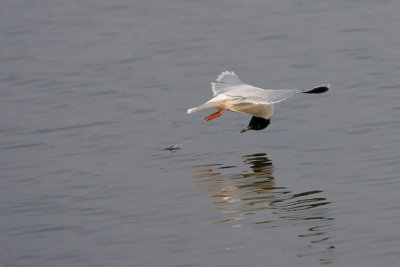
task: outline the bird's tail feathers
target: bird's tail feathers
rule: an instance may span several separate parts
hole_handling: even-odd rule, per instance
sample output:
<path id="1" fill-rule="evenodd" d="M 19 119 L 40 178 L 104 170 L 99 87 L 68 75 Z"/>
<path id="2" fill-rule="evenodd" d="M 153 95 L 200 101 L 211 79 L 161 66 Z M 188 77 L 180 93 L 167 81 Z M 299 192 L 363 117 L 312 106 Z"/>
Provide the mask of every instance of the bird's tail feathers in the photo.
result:
<path id="1" fill-rule="evenodd" d="M 199 110 L 200 107 L 197 107 L 193 108 L 187 109 L 187 114 L 190 114 Z"/>
<path id="2" fill-rule="evenodd" d="M 313 94 L 319 94 L 327 92 L 330 88 L 330 84 L 323 84 L 321 85 L 316 87 L 310 90 L 306 91 L 302 91 L 302 93 Z"/>
<path id="3" fill-rule="evenodd" d="M 187 113 L 189 114 L 197 111 L 206 109 L 215 108 L 219 109 L 220 105 L 218 103 L 214 102 L 206 102 L 206 103 L 194 108 L 188 109 L 187 108 Z"/>

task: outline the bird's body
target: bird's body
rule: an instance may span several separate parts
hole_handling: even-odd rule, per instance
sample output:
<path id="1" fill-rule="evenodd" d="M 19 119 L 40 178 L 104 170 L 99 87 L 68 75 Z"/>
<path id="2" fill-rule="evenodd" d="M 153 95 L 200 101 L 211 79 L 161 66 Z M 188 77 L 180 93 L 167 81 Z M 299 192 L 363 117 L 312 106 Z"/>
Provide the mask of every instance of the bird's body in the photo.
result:
<path id="1" fill-rule="evenodd" d="M 250 122 L 249 126 L 242 130 L 242 132 L 249 130 L 261 130 L 268 126 L 274 111 L 274 104 L 287 99 L 298 93 L 323 93 L 329 90 L 329 85 L 322 85 L 311 90 L 282 89 L 278 90 L 264 89 L 260 88 L 244 83 L 238 78 L 234 72 L 225 71 L 220 74 L 216 83 L 211 83 L 214 96 L 212 99 L 197 107 L 186 110 L 189 114 L 199 110 L 214 108 L 218 110 L 218 111 L 204 118 L 207 120 L 211 120 L 220 116 L 226 110 L 241 113 L 252 114 L 253 118 Z"/>

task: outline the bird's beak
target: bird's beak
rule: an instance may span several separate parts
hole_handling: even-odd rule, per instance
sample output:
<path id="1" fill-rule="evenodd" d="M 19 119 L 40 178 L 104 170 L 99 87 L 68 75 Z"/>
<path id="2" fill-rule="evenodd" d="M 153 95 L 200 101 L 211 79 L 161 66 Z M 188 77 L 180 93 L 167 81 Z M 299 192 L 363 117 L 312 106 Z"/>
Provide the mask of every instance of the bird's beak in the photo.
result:
<path id="1" fill-rule="evenodd" d="M 247 127 L 241 130 L 240 133 L 243 133 L 253 128 L 251 126 L 247 126 Z"/>

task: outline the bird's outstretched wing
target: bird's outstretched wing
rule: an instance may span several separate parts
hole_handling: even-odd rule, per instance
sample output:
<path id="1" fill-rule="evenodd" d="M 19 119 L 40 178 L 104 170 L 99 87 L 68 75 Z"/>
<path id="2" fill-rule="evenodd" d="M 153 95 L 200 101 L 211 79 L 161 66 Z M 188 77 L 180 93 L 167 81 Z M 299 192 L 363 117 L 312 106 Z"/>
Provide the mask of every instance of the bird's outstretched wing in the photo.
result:
<path id="1" fill-rule="evenodd" d="M 251 88 L 247 88 L 244 90 L 235 90 L 230 92 L 224 93 L 231 97 L 231 101 L 235 104 L 243 103 L 262 104 L 273 104 L 278 103 L 287 99 L 297 94 L 302 92 L 302 90 L 283 89 L 277 90 L 272 90 L 268 89 L 266 90 L 255 87 Z"/>
<path id="2" fill-rule="evenodd" d="M 310 90 L 288 89 L 279 89 L 275 90 L 271 89 L 264 89 L 256 87 L 246 84 L 242 84 L 237 86 L 232 90 L 224 93 L 229 96 L 234 104 L 244 103 L 261 104 L 273 104 L 281 102 L 295 95 L 300 93 L 315 94 L 319 94 L 324 93 L 329 90 L 330 86 L 329 84 L 323 84 L 314 88 Z"/>
<path id="3" fill-rule="evenodd" d="M 217 94 L 225 93 L 229 91 L 234 90 L 238 87 L 236 86 L 242 85 L 243 83 L 233 71 L 224 71 L 218 76 L 217 81 L 218 82 L 212 83 L 211 82 L 212 89 L 214 96 L 219 95 Z"/>

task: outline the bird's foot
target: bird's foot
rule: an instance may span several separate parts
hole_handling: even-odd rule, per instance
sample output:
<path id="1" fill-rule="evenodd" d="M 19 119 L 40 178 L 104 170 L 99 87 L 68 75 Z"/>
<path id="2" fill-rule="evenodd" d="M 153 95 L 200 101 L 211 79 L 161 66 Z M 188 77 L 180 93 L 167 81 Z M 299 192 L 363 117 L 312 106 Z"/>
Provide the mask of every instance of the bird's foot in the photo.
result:
<path id="1" fill-rule="evenodd" d="M 208 116 L 204 117 L 204 119 L 208 121 L 216 118 L 221 116 L 226 109 L 221 109 L 223 110 L 220 110 Z"/>

